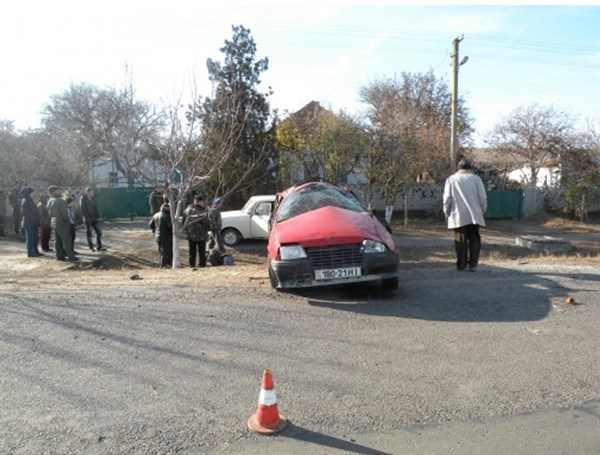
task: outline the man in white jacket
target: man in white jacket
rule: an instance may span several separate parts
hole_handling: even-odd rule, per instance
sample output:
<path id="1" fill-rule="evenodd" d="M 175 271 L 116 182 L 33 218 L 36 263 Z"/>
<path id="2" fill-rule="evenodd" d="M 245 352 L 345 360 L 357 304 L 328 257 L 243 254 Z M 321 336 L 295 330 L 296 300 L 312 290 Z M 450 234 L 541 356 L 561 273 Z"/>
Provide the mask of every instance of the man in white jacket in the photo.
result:
<path id="1" fill-rule="evenodd" d="M 471 161 L 463 158 L 458 164 L 458 171 L 446 179 L 443 196 L 443 209 L 447 219 L 448 229 L 453 229 L 455 234 L 455 244 L 457 259 L 456 265 L 458 271 L 470 270 L 474 272 L 478 264 L 481 247 L 481 239 L 479 231 L 479 226 L 486 226 L 483 215 L 487 206 L 487 198 L 485 188 L 480 177 L 472 173 L 473 165 Z"/>

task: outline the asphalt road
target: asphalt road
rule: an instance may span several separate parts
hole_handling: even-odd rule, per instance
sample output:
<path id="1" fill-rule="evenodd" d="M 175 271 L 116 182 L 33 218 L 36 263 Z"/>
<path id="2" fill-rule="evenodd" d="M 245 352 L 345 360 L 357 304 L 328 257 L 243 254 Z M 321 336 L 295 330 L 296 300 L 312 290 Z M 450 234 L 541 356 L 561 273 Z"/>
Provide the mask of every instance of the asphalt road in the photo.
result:
<path id="1" fill-rule="evenodd" d="M 591 266 L 525 264 L 516 266 L 483 266 L 475 273 L 459 273 L 444 265 L 403 270 L 399 292 L 386 294 L 369 287 L 322 289 L 285 294 L 263 286 L 223 287 L 219 286 L 149 285 L 144 281 L 108 283 L 104 285 L 61 289 L 40 287 L 0 293 L 0 454 L 122 454 L 287 453 L 340 454 L 461 453 L 600 454 L 600 357 L 598 352 L 600 320 L 600 270 Z M 273 369 L 279 409 L 291 421 L 277 437 L 259 436 L 246 430 L 247 419 L 255 412 L 263 368 Z M 566 296 L 574 296 L 577 305 L 565 305 Z"/>

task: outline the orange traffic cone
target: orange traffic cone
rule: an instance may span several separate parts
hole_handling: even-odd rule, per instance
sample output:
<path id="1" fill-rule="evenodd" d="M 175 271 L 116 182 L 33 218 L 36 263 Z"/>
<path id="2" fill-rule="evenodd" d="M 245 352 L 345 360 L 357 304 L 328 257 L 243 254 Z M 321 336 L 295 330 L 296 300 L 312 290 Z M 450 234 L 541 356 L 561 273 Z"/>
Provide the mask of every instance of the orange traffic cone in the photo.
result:
<path id="1" fill-rule="evenodd" d="M 269 369 L 264 369 L 261 388 L 259 398 L 257 412 L 248 419 L 248 428 L 253 431 L 262 434 L 271 435 L 284 429 L 287 424 L 287 420 L 278 411 L 278 409 L 272 373 Z"/>

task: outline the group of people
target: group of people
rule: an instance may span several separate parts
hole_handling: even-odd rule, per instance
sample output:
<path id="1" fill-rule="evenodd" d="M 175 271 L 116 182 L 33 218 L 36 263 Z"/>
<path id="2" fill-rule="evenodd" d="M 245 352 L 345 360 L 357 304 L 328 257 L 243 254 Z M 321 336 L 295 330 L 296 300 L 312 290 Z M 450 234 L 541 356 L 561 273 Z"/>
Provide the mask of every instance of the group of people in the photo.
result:
<path id="1" fill-rule="evenodd" d="M 220 212 L 224 199 L 216 197 L 209 208 L 203 195 L 195 194 L 191 203 L 184 209 L 182 217 L 182 229 L 188 239 L 189 255 L 189 266 L 193 269 L 207 267 L 207 241 L 215 242 L 216 252 L 223 252 L 224 250 L 220 235 L 221 227 L 221 216 Z M 173 249 L 173 228 L 170 202 L 164 197 L 160 209 L 154 213 L 150 221 L 149 226 L 155 237 L 158 246 L 159 268 L 167 268 L 171 267 L 173 259 L 172 253 Z M 151 210 L 156 209 L 156 203 L 159 195 L 151 194 L 150 198 Z"/>
<path id="2" fill-rule="evenodd" d="M 36 205 L 33 197 L 35 192 L 30 186 L 21 189 L 21 200 L 17 207 L 14 196 L 10 197 L 11 204 L 18 215 L 19 225 L 15 224 L 15 233 L 25 232 L 27 257 L 40 257 L 45 252 L 51 252 L 50 241 L 53 232 L 56 260 L 77 261 L 77 253 L 74 249 L 78 215 L 73 197 L 63 198 L 64 189 L 52 185 L 48 189 L 49 196 L 41 195 Z M 473 172 L 474 166 L 470 160 L 464 158 L 457 164 L 458 170 L 445 181 L 443 197 L 443 211 L 447 218 L 448 229 L 454 229 L 454 240 L 456 255 L 456 267 L 458 271 L 475 271 L 478 265 L 481 246 L 480 227 L 485 226 L 484 215 L 487 205 L 486 191 L 481 178 Z M 189 252 L 189 266 L 193 268 L 207 266 L 207 241 L 215 242 L 217 254 L 225 253 L 220 235 L 222 198 L 217 197 L 208 208 L 204 196 L 196 194 L 184 210 L 182 218 L 182 228 L 188 240 Z M 161 268 L 170 267 L 172 263 L 172 250 L 173 226 L 169 201 L 161 188 L 155 188 L 149 198 L 152 215 L 149 225 L 158 244 L 159 264 Z M 100 215 L 93 188 L 87 187 L 79 202 L 80 212 L 86 227 L 86 238 L 90 251 L 105 251 L 102 242 L 102 232 L 99 225 Z M 93 243 L 93 231 L 96 235 L 96 244 Z"/>
<path id="3" fill-rule="evenodd" d="M 74 249 L 75 238 L 79 215 L 73 197 L 63 198 L 64 189 L 60 187 L 53 185 L 48 188 L 48 196 L 42 194 L 37 205 L 34 200 L 34 190 L 30 187 L 23 188 L 21 192 L 22 197 L 20 207 L 22 228 L 25 234 L 27 253 L 27 257 L 38 257 L 43 256 L 45 252 L 53 252 L 49 245 L 53 233 L 54 235 L 54 250 L 58 261 L 77 261 L 77 253 Z M 81 197 L 79 203 L 82 218 L 85 223 L 87 241 L 90 251 L 105 250 L 102 244 L 102 232 L 99 226 L 100 215 L 93 188 L 87 188 Z M 92 230 L 96 235 L 96 243 L 94 246 Z"/>

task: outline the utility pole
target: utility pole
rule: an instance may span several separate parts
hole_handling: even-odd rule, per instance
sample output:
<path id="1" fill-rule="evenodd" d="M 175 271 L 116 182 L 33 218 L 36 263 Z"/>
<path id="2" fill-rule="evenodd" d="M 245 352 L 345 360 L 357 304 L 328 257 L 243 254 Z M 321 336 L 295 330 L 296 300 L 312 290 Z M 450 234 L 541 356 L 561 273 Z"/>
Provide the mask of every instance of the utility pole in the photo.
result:
<path id="1" fill-rule="evenodd" d="M 457 126 L 457 111 L 458 89 L 458 73 L 459 67 L 467 61 L 469 57 L 465 57 L 459 64 L 459 42 L 463 40 L 464 36 L 455 38 L 452 42 L 452 87 L 451 110 L 451 126 L 450 157 L 450 164 L 451 172 L 456 171 L 457 157 L 457 134 L 456 130 Z"/>

